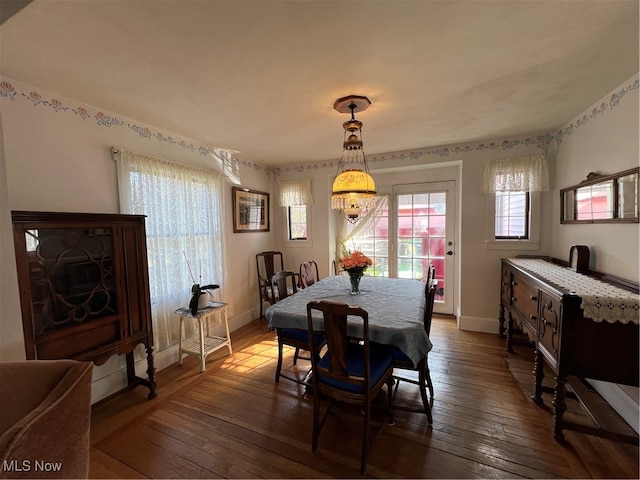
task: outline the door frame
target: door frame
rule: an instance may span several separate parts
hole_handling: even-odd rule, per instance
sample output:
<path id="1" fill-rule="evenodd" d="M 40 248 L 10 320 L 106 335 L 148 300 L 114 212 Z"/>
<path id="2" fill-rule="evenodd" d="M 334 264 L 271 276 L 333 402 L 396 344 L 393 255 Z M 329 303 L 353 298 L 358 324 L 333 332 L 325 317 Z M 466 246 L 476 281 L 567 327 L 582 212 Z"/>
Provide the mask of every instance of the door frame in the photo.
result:
<path id="1" fill-rule="evenodd" d="M 393 275 L 397 276 L 398 261 L 397 252 L 398 241 L 397 236 L 397 196 L 404 194 L 429 193 L 446 192 L 446 211 L 445 250 L 453 252 L 450 256 L 445 253 L 444 259 L 445 267 L 444 277 L 446 281 L 447 292 L 444 302 L 435 301 L 434 312 L 447 315 L 453 315 L 457 308 L 457 292 L 459 287 L 456 249 L 458 244 L 457 225 L 457 185 L 454 179 L 414 183 L 401 183 L 392 185 L 391 190 L 389 211 L 394 213 L 389 216 L 389 232 L 394 232 L 394 238 L 389 237 L 389 257 L 393 270 Z"/>

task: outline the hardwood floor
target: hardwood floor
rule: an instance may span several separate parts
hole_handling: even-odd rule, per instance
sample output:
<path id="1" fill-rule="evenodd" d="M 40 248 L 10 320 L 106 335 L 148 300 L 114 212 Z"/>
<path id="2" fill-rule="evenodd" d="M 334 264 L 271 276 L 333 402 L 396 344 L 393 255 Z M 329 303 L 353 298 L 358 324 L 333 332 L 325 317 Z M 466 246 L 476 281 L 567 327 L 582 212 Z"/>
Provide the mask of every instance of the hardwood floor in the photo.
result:
<path id="1" fill-rule="evenodd" d="M 304 387 L 284 379 L 274 384 L 277 338 L 258 320 L 232 333 L 233 357 L 221 350 L 208 359 L 206 373 L 200 373 L 197 359 L 186 357 L 183 367 L 173 366 L 157 373 L 159 397 L 148 402 L 145 388 L 135 388 L 93 407 L 90 477 L 94 478 L 251 478 L 359 477 L 361 422 L 360 413 L 344 405 L 334 410 L 320 436 L 318 452 L 311 453 L 312 397 L 304 395 Z M 369 453 L 367 477 L 389 478 L 638 478 L 638 447 L 567 431 L 565 444 L 556 443 L 551 435 L 552 417 L 550 395 L 545 395 L 546 406 L 538 407 L 528 398 L 527 383 L 533 384 L 530 348 L 516 347 L 516 354 L 505 354 L 505 341 L 495 335 L 458 331 L 454 319 L 434 318 L 431 335 L 434 348 L 428 357 L 435 390 L 432 427 L 428 426 L 424 414 L 396 410 L 395 425 L 386 425 Z M 396 404 L 419 405 L 420 397 L 415 386 L 401 383 Z M 292 349 L 288 349 L 283 367 L 301 376 L 309 364 L 300 360 L 298 367 L 291 366 Z M 575 401 L 569 401 L 570 415 L 589 421 Z"/>

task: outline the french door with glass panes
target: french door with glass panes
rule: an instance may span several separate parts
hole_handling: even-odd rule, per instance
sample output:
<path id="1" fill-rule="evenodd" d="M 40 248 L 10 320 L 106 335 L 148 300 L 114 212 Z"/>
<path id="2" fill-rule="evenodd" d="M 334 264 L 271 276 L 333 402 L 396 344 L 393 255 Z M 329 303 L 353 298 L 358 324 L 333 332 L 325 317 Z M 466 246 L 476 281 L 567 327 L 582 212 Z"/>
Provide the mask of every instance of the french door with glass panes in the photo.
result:
<path id="1" fill-rule="evenodd" d="M 348 248 L 361 250 L 373 260 L 373 266 L 367 271 L 367 275 L 390 277 L 422 279 L 427 276 L 427 269 L 430 264 L 434 265 L 437 278 L 439 282 L 434 310 L 439 313 L 453 314 L 454 298 L 454 270 L 455 222 L 454 217 L 455 181 L 426 183 L 393 186 L 385 202 L 381 202 L 377 210 L 371 213 L 374 217 L 371 222 L 358 226 L 363 227 L 348 243 Z"/>
<path id="2" fill-rule="evenodd" d="M 393 229 L 396 233 L 396 238 L 391 247 L 395 258 L 395 277 L 421 279 L 426 277 L 429 264 L 435 267 L 435 276 L 438 281 L 434 310 L 440 313 L 453 314 L 454 284 L 454 254 L 455 240 L 454 236 L 455 190 L 455 181 L 405 185 L 397 185 L 393 187 L 393 202 L 394 206 Z"/>

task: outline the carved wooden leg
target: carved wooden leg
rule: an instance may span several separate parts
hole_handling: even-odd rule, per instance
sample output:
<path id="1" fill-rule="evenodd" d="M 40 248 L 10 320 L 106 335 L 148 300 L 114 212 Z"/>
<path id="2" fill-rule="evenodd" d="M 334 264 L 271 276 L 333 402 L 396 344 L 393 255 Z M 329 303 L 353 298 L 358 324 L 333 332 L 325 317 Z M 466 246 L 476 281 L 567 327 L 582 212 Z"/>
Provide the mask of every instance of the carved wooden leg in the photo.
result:
<path id="1" fill-rule="evenodd" d="M 535 349 L 534 364 L 534 368 L 533 372 L 535 381 L 534 386 L 534 392 L 531 398 L 538 404 L 543 404 L 542 393 L 542 382 L 544 378 L 544 361 L 540 352 L 538 348 Z"/>
<path id="2" fill-rule="evenodd" d="M 500 337 L 504 338 L 505 336 L 505 309 L 503 304 L 501 303 L 499 306 L 499 333 Z"/>
<path id="3" fill-rule="evenodd" d="M 556 383 L 553 402 L 554 410 L 554 425 L 553 430 L 555 440 L 564 440 L 564 437 L 562 433 L 563 425 L 563 415 L 567 409 L 566 402 L 566 377 L 559 375 L 555 377 Z"/>
<path id="4" fill-rule="evenodd" d="M 146 372 L 148 376 L 148 386 L 149 390 L 148 399 L 152 399 L 157 396 L 155 376 L 156 369 L 155 369 L 153 353 L 153 347 L 147 346 L 146 350 L 147 356 L 147 363 L 148 367 Z"/>
<path id="5" fill-rule="evenodd" d="M 508 312 L 507 315 L 507 338 L 506 351 L 510 353 L 513 353 L 513 349 L 512 345 L 513 339 L 513 319 L 510 312 Z"/>

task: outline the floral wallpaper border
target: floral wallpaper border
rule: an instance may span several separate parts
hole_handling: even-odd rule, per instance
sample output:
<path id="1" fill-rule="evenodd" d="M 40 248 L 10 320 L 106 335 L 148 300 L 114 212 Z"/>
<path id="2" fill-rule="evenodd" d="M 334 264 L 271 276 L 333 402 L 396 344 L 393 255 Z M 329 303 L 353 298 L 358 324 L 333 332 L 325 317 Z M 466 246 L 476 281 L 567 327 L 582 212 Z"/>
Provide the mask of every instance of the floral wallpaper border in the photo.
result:
<path id="1" fill-rule="evenodd" d="M 338 160 L 293 166 L 277 167 L 264 167 L 258 164 L 235 158 L 235 151 L 199 145 L 184 139 L 178 139 L 142 124 L 71 101 L 63 101 L 56 97 L 42 94 L 32 87 L 16 88 L 9 80 L 1 80 L 0 85 L 0 100 L 14 101 L 18 100 L 31 102 L 32 106 L 50 108 L 56 112 L 73 115 L 84 121 L 94 120 L 99 128 L 126 128 L 140 137 L 177 147 L 203 156 L 223 152 L 226 158 L 231 157 L 236 170 L 240 165 L 256 170 L 264 170 L 268 177 L 276 177 L 282 173 L 299 172 L 337 167 Z M 549 145 L 555 140 L 557 149 L 564 139 L 605 113 L 618 107 L 628 92 L 639 88 L 640 82 L 637 76 L 630 83 L 611 95 L 608 101 L 602 101 L 558 131 L 508 139 L 498 142 L 485 142 L 446 146 L 429 147 L 413 150 L 371 156 L 367 159 L 371 164 L 380 163 L 393 163 L 414 160 L 426 156 L 446 157 L 488 150 L 499 150 L 506 151 L 521 145 L 534 145 L 544 153 L 548 153 Z"/>
<path id="2" fill-rule="evenodd" d="M 559 130 L 555 133 L 555 139 L 558 146 L 562 143 L 563 138 L 567 137 L 574 133 L 591 121 L 599 117 L 607 111 L 612 110 L 620 105 L 621 100 L 625 97 L 626 94 L 633 90 L 637 90 L 640 86 L 640 79 L 636 78 L 632 82 L 612 94 L 608 102 L 603 101 L 598 104 L 593 106 L 592 109 L 586 112 L 580 117 L 574 120 L 563 128 Z"/>

